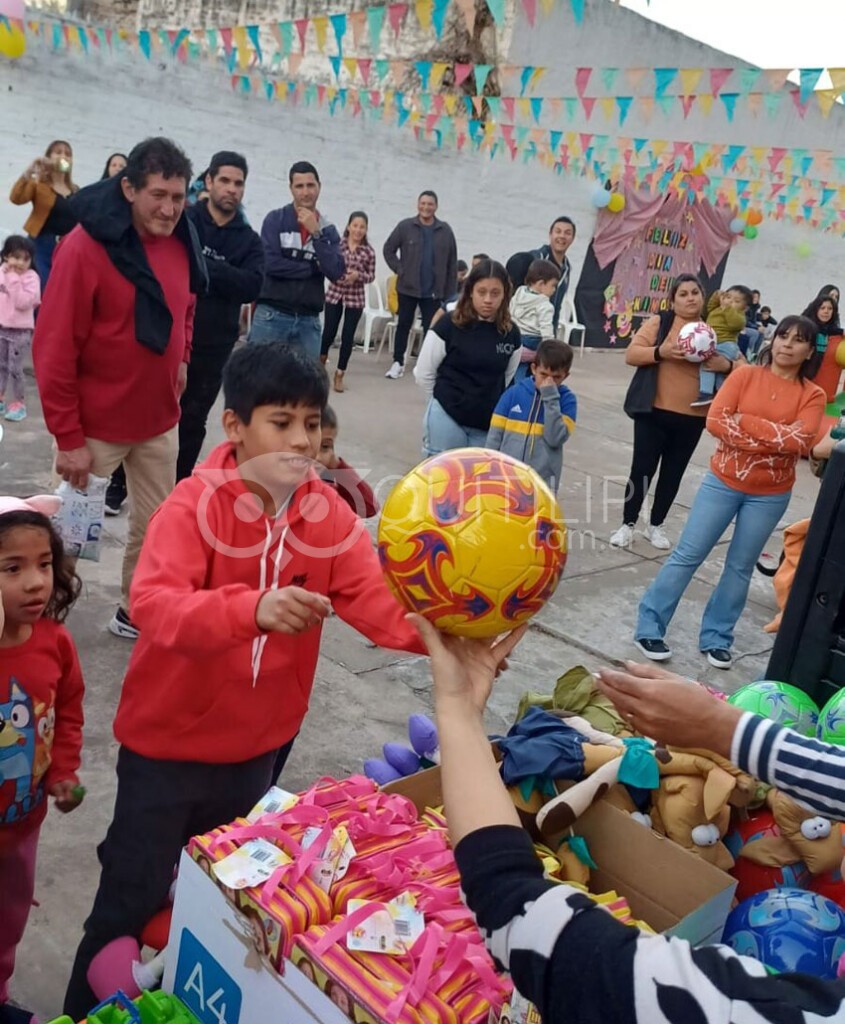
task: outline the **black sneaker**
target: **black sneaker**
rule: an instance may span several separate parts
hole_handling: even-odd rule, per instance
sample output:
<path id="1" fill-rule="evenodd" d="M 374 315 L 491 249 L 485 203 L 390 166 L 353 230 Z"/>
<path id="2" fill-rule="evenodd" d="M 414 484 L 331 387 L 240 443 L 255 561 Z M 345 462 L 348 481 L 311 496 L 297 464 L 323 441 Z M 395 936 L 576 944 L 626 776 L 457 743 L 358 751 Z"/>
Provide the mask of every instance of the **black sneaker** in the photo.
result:
<path id="1" fill-rule="evenodd" d="M 139 634 L 138 628 L 134 626 L 125 610 L 121 607 L 119 607 L 108 626 L 110 632 L 114 635 L 121 638 L 134 640 L 138 638 Z"/>
<path id="2" fill-rule="evenodd" d="M 122 464 L 113 472 L 106 490 L 105 503 L 105 514 L 108 516 L 118 516 L 122 506 L 128 497 L 125 473 Z"/>
<path id="3" fill-rule="evenodd" d="M 730 650 L 726 649 L 712 649 L 701 652 L 706 655 L 708 663 L 715 668 L 723 670 L 731 669 L 732 663 L 732 655 Z"/>
<path id="4" fill-rule="evenodd" d="M 656 662 L 670 660 L 672 653 L 670 649 L 663 640 L 651 638 L 638 638 L 633 641 L 635 645 L 645 657 L 652 661 Z"/>

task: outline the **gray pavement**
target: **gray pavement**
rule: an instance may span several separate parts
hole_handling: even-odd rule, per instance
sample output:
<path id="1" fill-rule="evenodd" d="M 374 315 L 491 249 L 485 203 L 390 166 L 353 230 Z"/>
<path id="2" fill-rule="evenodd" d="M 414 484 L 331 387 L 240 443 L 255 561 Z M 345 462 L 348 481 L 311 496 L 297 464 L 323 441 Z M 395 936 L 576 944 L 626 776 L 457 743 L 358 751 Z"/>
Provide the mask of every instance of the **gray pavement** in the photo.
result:
<path id="1" fill-rule="evenodd" d="M 558 676 L 577 663 L 592 668 L 638 654 L 630 642 L 638 599 L 659 568 L 661 557 L 640 535 L 631 551 L 611 550 L 606 539 L 619 522 L 623 487 L 631 455 L 631 424 L 620 409 L 630 373 L 619 352 L 590 353 L 575 362 L 570 384 L 579 398 L 578 429 L 566 448 L 561 501 L 570 529 L 571 552 L 563 580 L 553 600 L 543 609 L 494 690 L 488 713 L 490 732 L 507 729 L 523 690 L 551 691 Z M 66 980 L 84 917 L 90 908 L 98 874 L 95 850 L 110 820 L 115 781 L 113 768 L 116 752 L 111 725 L 131 644 L 111 636 L 105 628 L 119 598 L 119 575 L 126 525 L 124 515 L 107 523 L 102 561 L 82 564 L 85 592 L 68 620 L 81 654 L 86 683 L 86 724 L 82 779 L 89 792 L 83 806 L 67 817 L 51 811 L 42 832 L 35 908 L 19 956 L 12 995 L 47 1019 L 59 1013 Z M 385 740 L 404 741 L 408 714 L 432 709 L 427 661 L 377 649 L 336 618 L 326 625 L 310 712 L 282 780 L 289 789 L 302 787 L 321 774 L 342 775 L 360 770 L 364 757 L 378 754 Z M 340 420 L 339 452 L 372 482 L 382 500 L 393 481 L 419 460 L 423 397 L 410 374 L 396 382 L 382 378 L 389 362 L 355 351 L 347 376 L 348 392 L 331 398 Z M 668 638 L 676 655 L 668 667 L 729 691 L 763 674 L 772 640 L 762 630 L 775 606 L 769 580 L 757 574 L 737 634 L 735 666 L 729 673 L 709 668 L 696 647 L 701 613 L 719 573 L 726 542 L 722 542 L 696 577 L 678 611 Z M 28 382 L 30 417 L 21 424 L 8 424 L 0 450 L 1 492 L 25 495 L 50 489 L 51 448 L 31 378 Z M 713 441 L 705 433 L 666 526 L 671 539 L 676 540 L 708 460 Z M 785 522 L 810 515 L 818 486 L 804 464 Z M 207 447 L 222 439 L 218 407 L 213 414 Z"/>

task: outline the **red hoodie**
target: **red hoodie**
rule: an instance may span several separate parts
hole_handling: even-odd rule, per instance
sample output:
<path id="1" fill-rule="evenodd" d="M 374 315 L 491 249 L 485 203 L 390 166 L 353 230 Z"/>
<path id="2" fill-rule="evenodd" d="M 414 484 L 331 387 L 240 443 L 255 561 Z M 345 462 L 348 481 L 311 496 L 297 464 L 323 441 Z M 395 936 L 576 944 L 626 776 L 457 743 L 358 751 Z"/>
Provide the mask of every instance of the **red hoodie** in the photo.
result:
<path id="1" fill-rule="evenodd" d="M 295 636 L 262 632 L 254 621 L 259 600 L 270 588 L 297 585 L 329 597 L 336 613 L 379 646 L 426 653 L 415 630 L 404 621 L 404 612 L 387 587 L 369 537 L 361 521 L 331 487 L 312 475 L 297 488 L 285 513 L 275 521 L 259 512 L 237 469 L 234 447 L 226 442 L 216 448 L 191 477 L 181 482 L 150 520 L 131 590 L 131 619 L 141 629 L 124 682 L 114 729 L 117 740 L 138 754 L 152 758 L 224 763 L 244 761 L 281 746 L 297 734 L 307 711 L 319 651 L 321 626 Z"/>

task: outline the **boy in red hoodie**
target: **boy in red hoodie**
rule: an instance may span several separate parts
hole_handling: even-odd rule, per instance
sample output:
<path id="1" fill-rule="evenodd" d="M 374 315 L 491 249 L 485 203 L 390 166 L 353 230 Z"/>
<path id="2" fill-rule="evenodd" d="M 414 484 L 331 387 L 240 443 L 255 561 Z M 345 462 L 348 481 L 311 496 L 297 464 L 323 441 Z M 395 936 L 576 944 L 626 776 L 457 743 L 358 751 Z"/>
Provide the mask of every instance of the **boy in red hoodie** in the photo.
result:
<path id="1" fill-rule="evenodd" d="M 99 889 L 77 954 L 64 1009 L 76 1021 L 96 1002 L 85 977 L 93 955 L 115 937 L 139 934 L 146 922 L 164 903 L 180 851 L 189 838 L 247 813 L 272 782 L 274 762 L 281 768 L 305 717 L 318 657 L 322 622 L 332 609 L 372 641 L 387 647 L 425 653 L 419 638 L 385 584 L 371 541 L 358 516 L 314 470 L 321 440 L 321 416 L 329 397 L 326 372 L 307 356 L 282 344 L 248 345 L 233 355 L 224 372 L 226 440 L 177 488 L 152 517 L 132 584 L 131 615 L 141 633 L 127 669 L 114 729 L 119 742 L 118 787 L 113 821 L 99 852 L 102 868 Z"/>

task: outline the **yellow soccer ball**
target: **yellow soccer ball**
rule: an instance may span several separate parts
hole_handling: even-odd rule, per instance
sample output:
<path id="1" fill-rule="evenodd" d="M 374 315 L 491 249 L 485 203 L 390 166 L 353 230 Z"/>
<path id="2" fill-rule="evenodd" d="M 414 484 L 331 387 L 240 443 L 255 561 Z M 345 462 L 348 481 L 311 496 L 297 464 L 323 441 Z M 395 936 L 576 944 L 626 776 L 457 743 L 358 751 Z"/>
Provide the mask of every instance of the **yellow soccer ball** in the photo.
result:
<path id="1" fill-rule="evenodd" d="M 428 618 L 438 628 L 456 635 L 486 639 L 511 629 L 537 613 L 556 590 L 566 559 L 566 529 L 556 498 L 538 474 L 524 463 L 499 452 L 478 448 L 465 448 L 442 453 L 421 463 L 396 484 L 383 505 L 378 533 L 378 553 L 388 585 L 405 607 Z"/>

